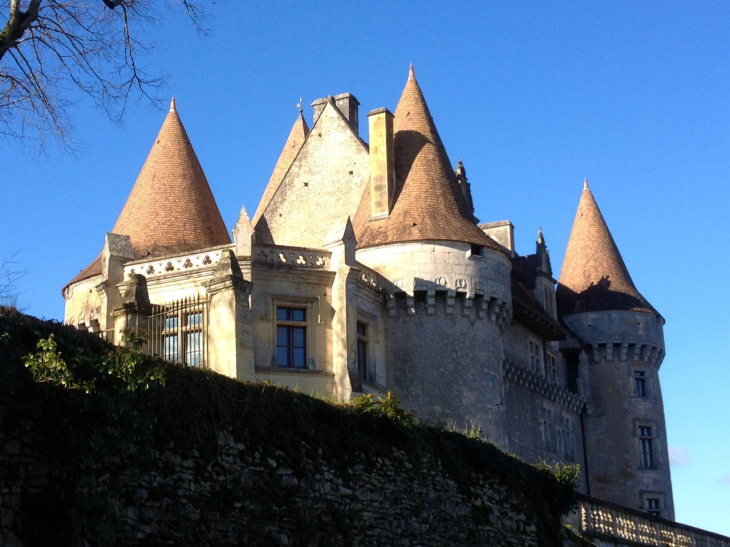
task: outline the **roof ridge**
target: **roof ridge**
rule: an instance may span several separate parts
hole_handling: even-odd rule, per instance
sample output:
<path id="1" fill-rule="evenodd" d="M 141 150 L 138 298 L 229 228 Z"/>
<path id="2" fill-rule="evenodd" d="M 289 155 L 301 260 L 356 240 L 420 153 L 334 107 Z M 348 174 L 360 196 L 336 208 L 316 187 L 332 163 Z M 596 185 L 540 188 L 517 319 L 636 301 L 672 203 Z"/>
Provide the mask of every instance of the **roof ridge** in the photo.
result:
<path id="1" fill-rule="evenodd" d="M 586 180 L 584 185 L 564 258 L 557 290 L 558 309 L 561 315 L 594 311 L 638 311 L 659 314 L 639 292 L 636 287 Z"/>

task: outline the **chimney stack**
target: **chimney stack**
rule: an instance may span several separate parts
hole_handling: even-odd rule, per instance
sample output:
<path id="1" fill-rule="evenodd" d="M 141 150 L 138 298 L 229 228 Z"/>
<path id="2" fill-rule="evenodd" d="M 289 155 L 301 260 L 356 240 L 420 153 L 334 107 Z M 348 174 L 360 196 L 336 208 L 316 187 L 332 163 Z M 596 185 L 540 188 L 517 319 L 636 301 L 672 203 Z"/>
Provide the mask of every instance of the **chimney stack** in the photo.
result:
<path id="1" fill-rule="evenodd" d="M 392 207 L 395 187 L 393 115 L 386 107 L 371 111 L 368 115 L 369 129 L 370 164 L 371 218 L 375 219 L 388 217 Z"/>
<path id="2" fill-rule="evenodd" d="M 342 114 L 351 126 L 355 133 L 359 135 L 359 117 L 358 112 L 359 102 L 351 93 L 347 92 L 332 97 L 332 96 L 315 100 L 311 105 L 313 108 L 313 123 L 316 123 L 319 117 L 327 104 L 328 100 L 333 99 L 336 107 Z"/>

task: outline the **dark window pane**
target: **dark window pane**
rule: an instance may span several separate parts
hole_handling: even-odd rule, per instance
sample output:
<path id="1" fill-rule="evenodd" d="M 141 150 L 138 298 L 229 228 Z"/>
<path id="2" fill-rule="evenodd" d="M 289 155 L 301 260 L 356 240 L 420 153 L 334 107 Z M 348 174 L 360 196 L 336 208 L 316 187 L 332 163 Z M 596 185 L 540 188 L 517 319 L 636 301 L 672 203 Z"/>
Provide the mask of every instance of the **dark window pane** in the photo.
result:
<path id="1" fill-rule="evenodd" d="M 287 308 L 277 308 L 277 320 L 288 320 L 289 318 L 289 313 L 288 315 L 289 309 Z"/>
<path id="2" fill-rule="evenodd" d="M 357 334 L 363 336 L 367 336 L 367 324 L 366 324 L 362 322 L 357 322 Z"/>
<path id="3" fill-rule="evenodd" d="M 303 309 L 291 309 L 292 315 L 291 320 L 296 321 L 305 321 L 305 310 Z"/>
<path id="4" fill-rule="evenodd" d="M 299 368 L 305 368 L 305 352 L 304 348 L 295 348 L 293 352 L 294 361 L 292 366 Z"/>
<path id="5" fill-rule="evenodd" d="M 164 359 L 171 361 L 178 361 L 178 338 L 176 334 L 171 336 L 164 336 Z"/>
<path id="6" fill-rule="evenodd" d="M 277 346 L 288 346 L 288 327 L 277 327 Z"/>
<path id="7" fill-rule="evenodd" d="M 202 313 L 195 313 L 191 314 L 187 314 L 187 326 L 192 326 L 201 325 L 202 323 Z"/>
<path id="8" fill-rule="evenodd" d="M 292 327 L 293 333 L 293 344 L 295 348 L 304 348 L 305 344 L 305 329 L 300 327 Z"/>
<path id="9" fill-rule="evenodd" d="M 288 366 L 288 347 L 277 347 L 277 365 L 280 366 L 284 366 L 284 367 Z"/>
<path id="10" fill-rule="evenodd" d="M 191 366 L 200 366 L 202 358 L 202 332 L 198 331 L 198 332 L 187 333 L 186 344 L 186 357 L 185 362 Z"/>

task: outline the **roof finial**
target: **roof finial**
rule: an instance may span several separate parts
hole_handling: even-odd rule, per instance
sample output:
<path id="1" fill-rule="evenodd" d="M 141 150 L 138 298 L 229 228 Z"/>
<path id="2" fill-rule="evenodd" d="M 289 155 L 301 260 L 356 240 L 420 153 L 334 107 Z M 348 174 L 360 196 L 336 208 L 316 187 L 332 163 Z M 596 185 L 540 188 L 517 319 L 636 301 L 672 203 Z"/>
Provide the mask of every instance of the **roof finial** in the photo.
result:
<path id="1" fill-rule="evenodd" d="M 538 245 L 545 245 L 545 239 L 542 234 L 542 226 L 540 226 L 537 230 L 537 241 Z"/>
<path id="2" fill-rule="evenodd" d="M 587 178 L 584 178 L 584 190 L 587 189 L 589 189 Z"/>
<path id="3" fill-rule="evenodd" d="M 411 63 L 409 66 L 409 79 L 415 79 L 413 64 Z"/>
<path id="4" fill-rule="evenodd" d="M 303 111 L 303 102 L 301 96 L 297 105 L 297 106 L 299 113 L 302 113 Z"/>
<path id="5" fill-rule="evenodd" d="M 174 96 L 171 98 L 170 111 L 171 112 L 176 112 L 176 104 Z"/>

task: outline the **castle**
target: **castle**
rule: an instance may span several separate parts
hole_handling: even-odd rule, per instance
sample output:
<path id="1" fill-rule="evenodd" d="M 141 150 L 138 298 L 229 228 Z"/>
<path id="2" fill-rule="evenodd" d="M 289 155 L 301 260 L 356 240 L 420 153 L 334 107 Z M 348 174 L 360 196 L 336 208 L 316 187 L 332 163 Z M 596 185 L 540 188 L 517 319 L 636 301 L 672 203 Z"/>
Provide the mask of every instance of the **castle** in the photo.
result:
<path id="1" fill-rule="evenodd" d="M 124 345 L 129 328 L 145 335 L 147 352 L 243 380 L 266 381 L 346 400 L 359 394 L 394 392 L 421 420 L 481 430 L 486 438 L 530 462 L 580 463 L 582 492 L 673 520 L 674 514 L 665 425 L 658 371 L 664 355 L 663 318 L 637 291 L 586 181 L 583 189 L 560 276 L 556 283 L 544 237 L 539 232 L 534 255 L 518 256 L 514 249 L 514 230 L 509 220 L 478 225 L 463 164 L 452 167 L 412 69 L 394 113 L 383 107 L 367 114 L 368 144 L 360 136 L 359 102 L 349 92 L 316 100 L 311 130 L 300 110 L 253 218 L 243 209 L 230 238 L 174 102 L 114 228 L 106 234 L 102 253 L 63 288 L 66 322 Z"/>

